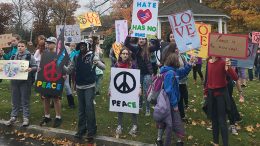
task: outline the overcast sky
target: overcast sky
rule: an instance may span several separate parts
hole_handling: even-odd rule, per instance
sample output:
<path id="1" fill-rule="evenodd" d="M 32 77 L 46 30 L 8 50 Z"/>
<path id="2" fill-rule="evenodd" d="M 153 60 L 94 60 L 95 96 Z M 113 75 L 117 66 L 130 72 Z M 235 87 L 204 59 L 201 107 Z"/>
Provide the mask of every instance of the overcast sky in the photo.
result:
<path id="1" fill-rule="evenodd" d="M 78 9 L 75 14 L 78 15 L 82 13 L 87 11 L 87 8 L 84 6 L 87 4 L 89 0 L 79 0 L 79 4 L 81 5 L 81 8 Z M 106 9 L 109 7 L 109 1 L 104 7 L 103 9 L 105 10 Z M 12 0 L 0 0 L 0 2 L 12 2 Z M 96 3 L 99 4 L 99 2 L 105 1 L 103 0 L 96 0 Z"/>

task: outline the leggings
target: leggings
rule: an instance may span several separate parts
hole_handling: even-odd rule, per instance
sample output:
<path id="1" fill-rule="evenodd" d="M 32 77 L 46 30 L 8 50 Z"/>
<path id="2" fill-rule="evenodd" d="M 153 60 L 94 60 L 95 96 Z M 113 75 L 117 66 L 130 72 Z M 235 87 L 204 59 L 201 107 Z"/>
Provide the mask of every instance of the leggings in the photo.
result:
<path id="1" fill-rule="evenodd" d="M 185 84 L 179 84 L 180 98 L 179 103 L 178 101 L 178 106 L 181 117 L 182 118 L 186 117 L 185 116 L 184 103 L 185 103 L 186 108 L 188 105 L 188 94 L 187 85 Z"/>
<path id="2" fill-rule="evenodd" d="M 202 66 L 202 64 L 195 64 L 197 65 L 193 67 L 193 78 L 196 82 L 197 78 L 197 71 L 199 75 L 202 80 L 203 80 L 203 75 L 201 70 Z"/>
<path id="3" fill-rule="evenodd" d="M 121 125 L 122 127 L 123 113 L 122 112 L 118 112 L 118 125 Z M 131 114 L 132 116 L 132 123 L 133 125 L 137 125 L 137 114 Z"/>
<path id="4" fill-rule="evenodd" d="M 211 116 L 213 132 L 213 141 L 215 144 L 219 144 L 219 129 L 221 132 L 222 140 L 223 142 L 223 146 L 228 146 L 228 130 L 226 120 L 226 100 L 225 98 L 229 98 L 225 96 L 228 95 L 225 93 L 223 93 L 228 91 L 226 90 L 221 94 L 215 95 L 211 94 L 212 106 Z"/>

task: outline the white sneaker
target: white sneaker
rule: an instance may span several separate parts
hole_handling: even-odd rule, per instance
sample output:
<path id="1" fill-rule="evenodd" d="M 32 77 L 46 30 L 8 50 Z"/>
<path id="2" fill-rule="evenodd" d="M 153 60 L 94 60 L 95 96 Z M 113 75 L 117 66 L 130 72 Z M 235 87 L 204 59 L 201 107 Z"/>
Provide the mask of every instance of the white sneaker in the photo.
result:
<path id="1" fill-rule="evenodd" d="M 145 116 L 150 116 L 150 111 L 146 111 Z"/>
<path id="2" fill-rule="evenodd" d="M 29 126 L 29 119 L 27 118 L 23 118 L 23 121 L 22 126 L 25 127 Z"/>
<path id="3" fill-rule="evenodd" d="M 231 133 L 234 135 L 238 135 L 238 133 L 235 125 L 230 125 L 229 130 L 230 128 Z"/>
<path id="4" fill-rule="evenodd" d="M 133 125 L 133 126 L 129 132 L 130 135 L 135 136 L 137 132 L 137 125 Z"/>
<path id="5" fill-rule="evenodd" d="M 118 125 L 116 129 L 116 134 L 118 135 L 122 134 L 122 126 L 120 125 Z"/>
<path id="6" fill-rule="evenodd" d="M 93 99 L 93 104 L 96 105 L 95 99 L 94 101 Z"/>
<path id="7" fill-rule="evenodd" d="M 17 120 L 16 117 L 12 117 L 4 124 L 7 126 L 13 125 L 16 121 Z"/>

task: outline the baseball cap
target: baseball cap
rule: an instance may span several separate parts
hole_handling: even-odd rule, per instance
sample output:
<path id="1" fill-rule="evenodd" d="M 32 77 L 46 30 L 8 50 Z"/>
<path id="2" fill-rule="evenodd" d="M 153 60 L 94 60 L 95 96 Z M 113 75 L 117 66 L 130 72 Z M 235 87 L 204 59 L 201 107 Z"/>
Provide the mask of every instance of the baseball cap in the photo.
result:
<path id="1" fill-rule="evenodd" d="M 57 39 L 54 37 L 51 37 L 47 38 L 46 42 L 55 43 L 56 44 L 57 43 Z"/>

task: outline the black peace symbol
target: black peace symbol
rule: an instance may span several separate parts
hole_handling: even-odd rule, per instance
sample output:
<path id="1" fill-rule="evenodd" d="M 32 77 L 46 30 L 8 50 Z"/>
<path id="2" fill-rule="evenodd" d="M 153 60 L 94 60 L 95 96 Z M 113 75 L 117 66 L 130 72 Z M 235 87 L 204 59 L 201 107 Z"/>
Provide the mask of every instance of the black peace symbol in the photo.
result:
<path id="1" fill-rule="evenodd" d="M 118 73 L 115 77 L 114 80 L 114 86 L 117 90 L 118 92 L 123 93 L 129 93 L 133 91 L 136 87 L 136 82 L 135 78 L 131 73 L 123 71 L 123 72 Z M 133 82 L 133 86 L 131 88 L 128 84 L 126 80 L 126 79 L 130 77 L 131 78 Z M 118 83 L 117 79 L 118 80 L 120 76 L 123 76 L 123 79 L 120 85 L 116 84 Z"/>

